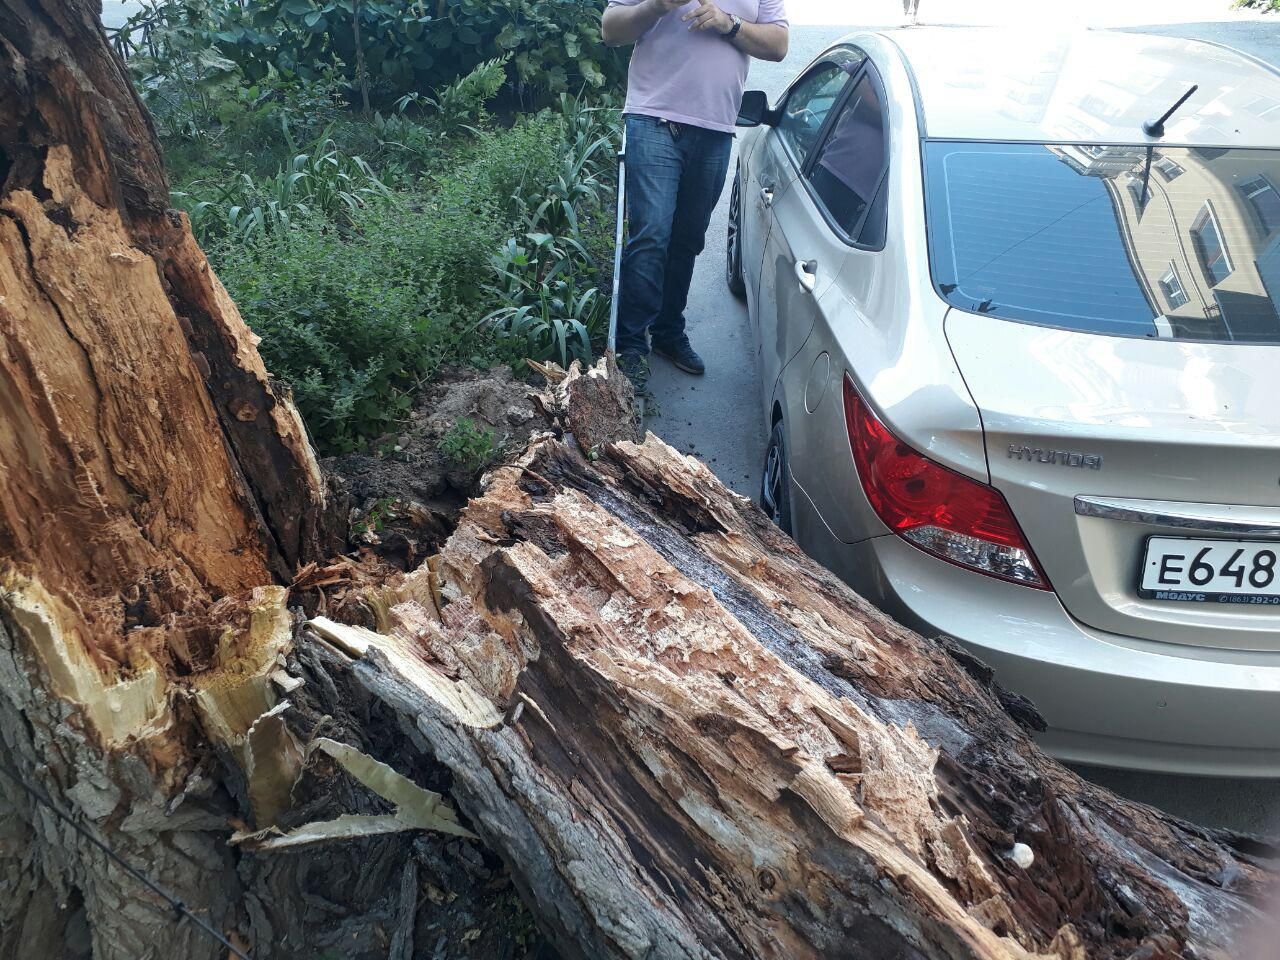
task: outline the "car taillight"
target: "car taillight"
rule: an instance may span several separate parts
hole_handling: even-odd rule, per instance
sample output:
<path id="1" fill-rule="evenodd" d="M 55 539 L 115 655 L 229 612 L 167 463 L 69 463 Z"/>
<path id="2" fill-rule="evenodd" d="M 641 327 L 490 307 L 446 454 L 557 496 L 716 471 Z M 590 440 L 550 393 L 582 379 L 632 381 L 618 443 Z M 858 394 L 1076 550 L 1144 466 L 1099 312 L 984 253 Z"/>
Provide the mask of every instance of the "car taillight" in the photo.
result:
<path id="1" fill-rule="evenodd" d="M 895 437 L 870 409 L 847 374 L 844 381 L 845 417 L 855 465 L 864 491 L 875 512 L 891 530 L 919 548 L 942 559 L 994 577 L 1041 589 L 1051 589 L 1004 498 L 997 490 L 925 458 Z"/>

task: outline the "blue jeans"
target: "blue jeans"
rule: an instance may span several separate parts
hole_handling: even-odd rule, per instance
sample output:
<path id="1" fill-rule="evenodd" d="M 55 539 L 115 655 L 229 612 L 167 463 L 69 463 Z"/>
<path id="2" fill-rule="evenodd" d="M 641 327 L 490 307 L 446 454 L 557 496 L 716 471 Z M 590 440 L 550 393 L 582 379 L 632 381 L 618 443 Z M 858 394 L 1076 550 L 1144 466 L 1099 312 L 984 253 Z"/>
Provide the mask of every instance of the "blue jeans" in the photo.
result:
<path id="1" fill-rule="evenodd" d="M 655 342 L 668 343 L 678 340 L 686 330 L 684 314 L 695 261 L 704 248 L 707 226 L 724 186 L 732 148 L 733 134 L 680 124 L 674 125 L 649 116 L 627 115 L 626 177 L 629 236 L 624 249 L 616 346 L 618 351 L 650 352 L 646 331 Z"/>

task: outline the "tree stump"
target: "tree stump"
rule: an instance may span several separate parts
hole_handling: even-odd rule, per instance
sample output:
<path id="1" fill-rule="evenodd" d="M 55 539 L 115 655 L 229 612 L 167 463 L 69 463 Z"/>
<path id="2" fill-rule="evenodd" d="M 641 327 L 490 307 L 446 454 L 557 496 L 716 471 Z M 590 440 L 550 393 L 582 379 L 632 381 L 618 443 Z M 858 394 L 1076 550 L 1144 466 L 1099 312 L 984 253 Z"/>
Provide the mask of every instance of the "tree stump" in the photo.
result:
<path id="1" fill-rule="evenodd" d="M 291 634 L 283 587 L 301 565 L 337 551 L 341 521 L 293 405 L 271 383 L 250 333 L 193 239 L 185 217 L 169 209 L 168 187 L 152 128 L 101 28 L 98 3 L 0 1 L 0 684 L 0 759 L 98 828 L 106 840 L 219 923 L 239 898 L 220 805 L 192 695 L 195 688 L 232 737 L 268 703 L 265 680 L 225 701 L 223 682 L 273 660 Z M 137 884 L 6 780 L 1 782 L 0 956 L 62 956 L 73 941 L 101 958 L 154 956 L 157 943 L 183 957 L 214 956 L 214 947 L 139 900 Z"/>

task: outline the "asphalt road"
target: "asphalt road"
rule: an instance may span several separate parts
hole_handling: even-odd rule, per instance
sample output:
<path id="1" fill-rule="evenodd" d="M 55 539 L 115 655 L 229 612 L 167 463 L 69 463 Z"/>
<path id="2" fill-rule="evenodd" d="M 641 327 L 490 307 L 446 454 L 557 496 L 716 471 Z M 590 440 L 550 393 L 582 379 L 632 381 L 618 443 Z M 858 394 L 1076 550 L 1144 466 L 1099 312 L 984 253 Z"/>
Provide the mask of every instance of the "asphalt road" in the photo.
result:
<path id="1" fill-rule="evenodd" d="M 688 313 L 691 338 L 708 362 L 708 375 L 703 378 L 690 378 L 656 357 L 653 362 L 652 389 L 656 399 L 656 414 L 648 419 L 649 428 L 683 451 L 700 456 L 730 487 L 747 496 L 757 497 L 766 439 L 753 339 L 745 307 L 728 293 L 723 278 L 728 192 L 727 188 L 712 221 L 706 249 L 695 272 Z M 1280 781 L 1224 780 L 1153 775 L 1134 772 L 1081 768 L 1080 772 L 1126 796 L 1158 806 L 1194 822 L 1256 833 L 1280 833 Z M 1206 22 L 1126 27 L 1133 30 L 1213 40 L 1274 61 L 1280 61 L 1280 19 Z M 831 42 L 861 26 L 793 26 L 791 52 L 785 64 L 753 63 L 749 86 L 777 94 L 801 68 Z M 928 13 L 931 0 L 923 0 L 922 8 Z"/>

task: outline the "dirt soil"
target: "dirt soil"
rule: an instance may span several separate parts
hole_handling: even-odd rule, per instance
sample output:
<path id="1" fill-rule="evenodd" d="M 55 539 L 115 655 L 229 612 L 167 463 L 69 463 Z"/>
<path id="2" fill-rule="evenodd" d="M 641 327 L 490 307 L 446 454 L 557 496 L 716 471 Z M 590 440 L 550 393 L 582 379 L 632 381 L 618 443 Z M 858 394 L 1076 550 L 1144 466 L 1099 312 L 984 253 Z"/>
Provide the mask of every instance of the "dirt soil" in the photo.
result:
<path id="1" fill-rule="evenodd" d="M 423 396 L 401 429 L 370 444 L 365 451 L 324 460 L 324 471 L 338 478 L 352 502 L 352 547 L 408 571 L 437 551 L 451 533 L 468 498 L 477 494 L 483 471 L 523 449 L 532 434 L 549 428 L 547 420 L 531 398 L 538 388 L 516 378 L 508 368 L 445 370 Z M 491 852 L 475 844 L 428 832 L 412 838 L 362 839 L 331 852 L 325 874 L 341 886 L 341 855 L 386 859 L 388 887 L 398 889 L 403 870 L 410 869 L 419 889 L 412 945 L 403 956 L 428 960 L 556 960 L 555 950 L 537 933 L 532 917 L 513 888 L 504 864 Z M 310 710 L 300 702 L 291 714 L 301 734 L 320 721 L 347 730 L 378 730 L 380 720 L 367 704 L 354 705 L 342 694 Z M 485 456 L 464 463 L 441 450 L 441 440 L 464 419 L 479 433 L 490 431 L 493 437 Z M 448 795 L 448 773 L 425 756 L 406 749 L 401 755 L 381 757 L 420 784 Z M 346 944 L 346 956 L 372 956 L 386 947 L 371 928 L 369 944 Z M 353 786 L 343 811 L 377 799 Z M 376 738 L 379 748 L 404 741 L 389 726 Z M 358 723 L 343 716 L 344 709 L 353 706 L 360 715 Z M 333 789 L 316 790 L 317 798 L 333 797 Z M 317 671 L 315 689 L 322 689 Z"/>
<path id="2" fill-rule="evenodd" d="M 509 368 L 444 370 L 420 400 L 401 430 L 371 443 L 366 451 L 325 460 L 326 471 L 340 478 L 352 501 L 353 541 L 374 548 L 380 556 L 407 570 L 438 549 L 451 532 L 467 499 L 476 493 L 484 470 L 512 452 L 522 449 L 531 434 L 547 428 L 546 420 L 530 398 L 534 388 L 513 376 Z M 477 431 L 491 431 L 492 447 L 480 461 L 461 462 L 440 449 L 441 440 L 461 421 L 469 421 Z"/>

